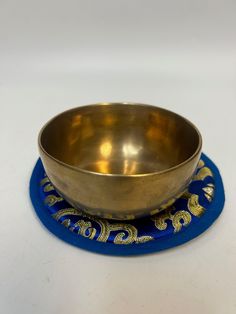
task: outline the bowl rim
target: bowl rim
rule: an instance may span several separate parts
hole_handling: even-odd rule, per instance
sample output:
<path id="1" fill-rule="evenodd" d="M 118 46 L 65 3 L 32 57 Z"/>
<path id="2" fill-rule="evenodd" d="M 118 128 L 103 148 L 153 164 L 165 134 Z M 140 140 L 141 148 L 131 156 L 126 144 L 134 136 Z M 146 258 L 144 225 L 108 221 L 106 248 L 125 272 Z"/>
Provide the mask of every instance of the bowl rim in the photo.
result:
<path id="1" fill-rule="evenodd" d="M 175 112 L 165 108 L 153 105 L 141 103 L 129 102 L 100 102 L 92 104 L 77 106 L 72 108 L 61 112 L 50 119 L 44 124 L 39 133 L 38 138 L 38 145 L 40 150 L 49 158 L 65 167 L 77 172 L 81 172 L 85 174 L 97 175 L 107 177 L 142 177 L 165 174 L 183 166 L 188 163 L 193 159 L 201 152 L 202 146 L 202 137 L 200 132 L 196 126 L 189 120 L 183 116 Z M 102 173 L 85 169 L 75 166 L 71 165 L 60 160 L 56 158 L 47 152 L 44 148 L 41 141 L 42 135 L 47 126 L 54 120 L 58 117 L 64 114 L 88 107 L 110 106 L 121 105 L 129 105 L 134 106 L 149 107 L 153 108 L 170 113 L 182 119 L 192 127 L 196 132 L 198 136 L 198 145 L 196 149 L 193 154 L 182 162 L 172 167 L 158 171 L 156 171 L 145 173 L 130 174 Z"/>

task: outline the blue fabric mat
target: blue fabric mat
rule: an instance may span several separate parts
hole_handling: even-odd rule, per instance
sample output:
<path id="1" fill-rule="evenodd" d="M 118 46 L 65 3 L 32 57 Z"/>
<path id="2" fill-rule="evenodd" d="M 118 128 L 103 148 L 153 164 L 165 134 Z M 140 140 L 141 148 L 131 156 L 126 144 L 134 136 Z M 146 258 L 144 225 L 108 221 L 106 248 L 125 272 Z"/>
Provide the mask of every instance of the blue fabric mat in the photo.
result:
<path id="1" fill-rule="evenodd" d="M 59 195 L 54 188 L 45 173 L 41 160 L 38 160 L 33 171 L 30 182 L 30 196 L 35 210 L 39 218 L 49 231 L 64 241 L 80 248 L 103 254 L 114 255 L 135 255 L 156 252 L 180 245 L 196 237 L 205 231 L 215 221 L 222 211 L 224 204 L 224 192 L 222 180 L 219 172 L 217 168 L 214 164 L 206 155 L 202 154 L 201 159 L 199 163 L 197 172 L 187 191 L 171 206 L 164 211 L 157 214 L 151 217 L 127 221 L 117 221 L 97 218 L 76 210 Z"/>

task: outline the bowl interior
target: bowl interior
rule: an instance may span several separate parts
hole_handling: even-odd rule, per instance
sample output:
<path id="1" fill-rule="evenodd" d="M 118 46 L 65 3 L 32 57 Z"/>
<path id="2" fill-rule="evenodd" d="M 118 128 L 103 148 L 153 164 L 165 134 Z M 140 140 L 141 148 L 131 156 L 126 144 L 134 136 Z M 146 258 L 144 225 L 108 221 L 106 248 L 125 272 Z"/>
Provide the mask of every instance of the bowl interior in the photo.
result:
<path id="1" fill-rule="evenodd" d="M 99 173 L 131 175 L 136 174 L 145 174 L 164 170 L 180 164 L 192 156 L 198 148 L 200 143 L 200 135 L 194 126 L 187 120 L 176 114 L 160 108 L 146 105 L 124 104 L 99 104 L 76 108 L 65 112 L 52 119 L 42 130 L 40 140 L 41 147 L 45 152 L 58 160 L 75 167 Z"/>

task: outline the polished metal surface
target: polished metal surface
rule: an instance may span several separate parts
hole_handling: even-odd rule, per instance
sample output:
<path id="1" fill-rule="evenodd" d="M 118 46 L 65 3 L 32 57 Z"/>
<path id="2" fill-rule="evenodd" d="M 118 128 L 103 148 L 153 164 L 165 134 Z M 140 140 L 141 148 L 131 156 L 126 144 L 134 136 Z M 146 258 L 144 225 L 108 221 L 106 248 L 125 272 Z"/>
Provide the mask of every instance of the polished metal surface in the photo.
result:
<path id="1" fill-rule="evenodd" d="M 75 108 L 60 114 L 47 123 L 40 132 L 39 139 L 39 148 L 41 157 L 48 176 L 56 188 L 63 197 L 76 208 L 81 208 L 89 214 L 116 219 L 131 219 L 155 213 L 165 207 L 166 202 L 171 203 L 173 198 L 183 191 L 191 179 L 199 159 L 202 145 L 200 133 L 193 124 L 184 118 L 174 113 L 161 108 L 147 105 L 124 103 L 102 103 Z"/>

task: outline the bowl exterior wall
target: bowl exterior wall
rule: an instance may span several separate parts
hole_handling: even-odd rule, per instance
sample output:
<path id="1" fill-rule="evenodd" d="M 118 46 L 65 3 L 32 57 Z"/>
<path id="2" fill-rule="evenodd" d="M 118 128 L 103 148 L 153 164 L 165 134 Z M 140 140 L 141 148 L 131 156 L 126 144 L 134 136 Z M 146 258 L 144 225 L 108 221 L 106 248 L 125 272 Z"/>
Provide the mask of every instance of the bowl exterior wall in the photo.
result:
<path id="1" fill-rule="evenodd" d="M 186 188 L 192 179 L 200 157 L 200 152 L 188 161 L 166 172 L 132 176 L 122 176 L 99 174 L 77 170 L 58 162 L 47 155 L 40 149 L 40 155 L 47 174 L 52 183 L 59 193 L 74 207 L 92 215 L 106 218 L 122 220 L 132 219 L 146 216 L 156 213 L 165 208 L 166 203 L 171 204 Z"/>

